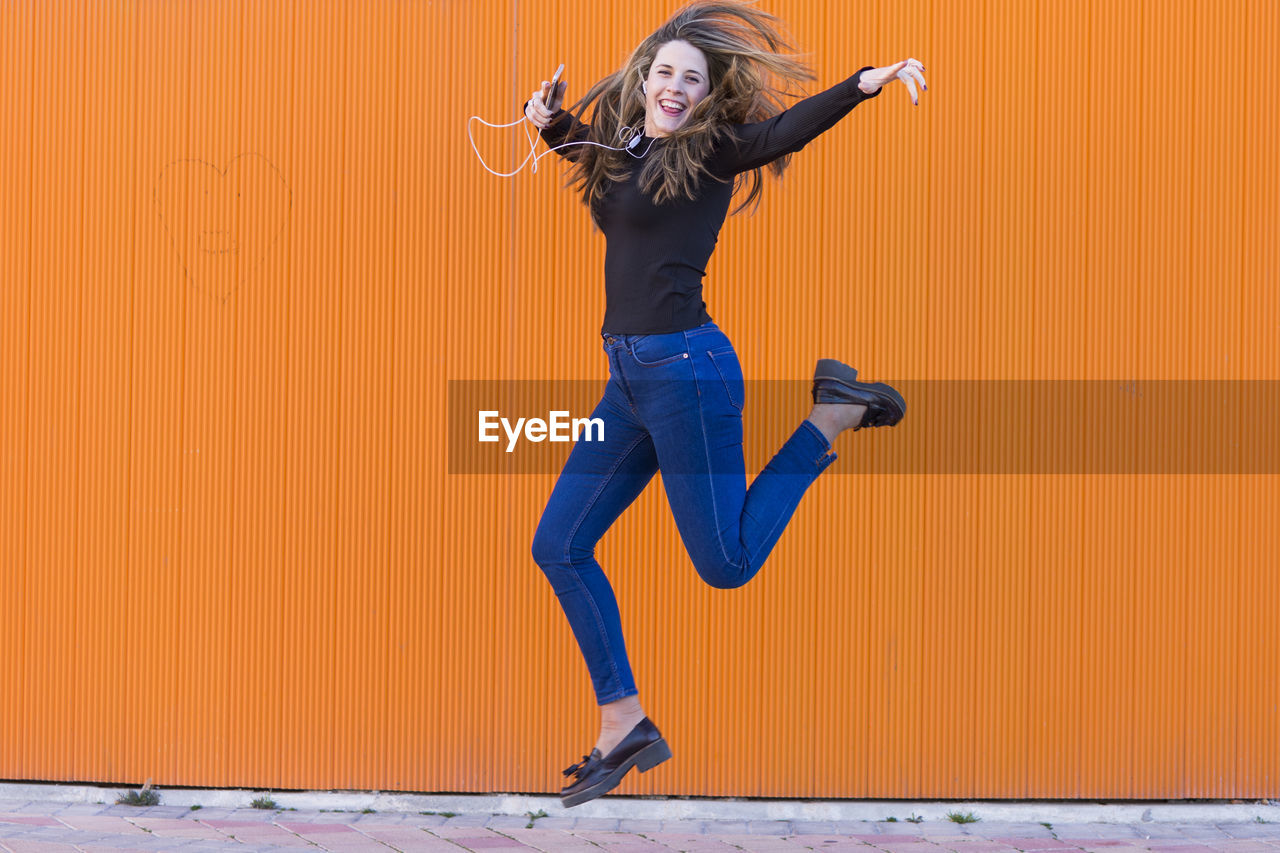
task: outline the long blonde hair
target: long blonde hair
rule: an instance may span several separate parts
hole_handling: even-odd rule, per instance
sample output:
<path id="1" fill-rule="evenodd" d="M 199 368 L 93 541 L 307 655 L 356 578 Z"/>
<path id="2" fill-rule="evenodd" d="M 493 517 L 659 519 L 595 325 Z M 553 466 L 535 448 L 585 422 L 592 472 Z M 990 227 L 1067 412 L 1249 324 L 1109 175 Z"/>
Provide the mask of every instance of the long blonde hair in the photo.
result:
<path id="1" fill-rule="evenodd" d="M 570 110 L 577 123 L 590 108 L 590 141 L 617 147 L 620 129 L 642 124 L 647 110 L 640 84 L 647 77 L 657 51 L 668 42 L 682 40 L 699 49 L 706 57 L 711 91 L 692 109 L 686 122 L 646 156 L 639 179 L 641 189 L 659 204 L 682 197 L 693 199 L 700 180 L 713 178 L 704 164 L 727 131 L 727 125 L 760 121 L 782 112 L 782 98 L 796 94 L 800 81 L 815 78 L 810 68 L 796 57 L 778 18 L 747 3 L 730 0 L 698 0 L 683 7 L 638 46 L 622 69 L 596 83 Z M 611 182 L 623 181 L 636 161 L 628 153 L 583 145 L 568 181 L 582 191 L 582 202 L 593 208 Z M 758 202 L 762 188 L 761 168 L 737 176 L 734 192 L 749 182 L 750 192 L 734 213 Z M 787 154 L 768 165 L 780 177 L 791 159 Z"/>

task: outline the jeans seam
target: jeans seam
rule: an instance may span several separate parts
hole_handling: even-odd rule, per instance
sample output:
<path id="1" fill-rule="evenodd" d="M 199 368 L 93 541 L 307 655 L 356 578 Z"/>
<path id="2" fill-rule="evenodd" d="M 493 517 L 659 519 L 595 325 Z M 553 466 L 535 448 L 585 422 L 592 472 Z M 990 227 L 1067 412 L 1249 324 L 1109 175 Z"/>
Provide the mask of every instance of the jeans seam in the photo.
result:
<path id="1" fill-rule="evenodd" d="M 834 446 L 830 442 L 817 426 L 813 425 L 808 419 L 802 421 L 801 426 L 808 428 L 810 432 L 820 439 L 825 448 L 823 456 L 830 454 L 834 461 L 835 455 L 830 453 Z M 821 463 L 822 455 L 818 459 L 814 460 L 816 464 Z"/>
<path id="2" fill-rule="evenodd" d="M 817 469 L 809 478 L 809 483 L 806 487 L 805 491 L 829 465 L 835 458 L 834 454 L 825 455 L 812 463 Z M 807 427 L 823 441 L 829 449 L 830 445 L 820 431 L 806 420 L 802 422 L 802 426 Z M 779 519 L 761 541 L 767 541 L 772 537 L 774 532 L 782 522 L 783 515 L 779 515 Z M 792 506 L 790 512 L 785 515 L 788 520 L 797 508 L 803 497 L 804 492 L 802 491 Z M 754 553 L 751 557 L 754 565 Z"/>
<path id="3" fill-rule="evenodd" d="M 741 405 L 734 402 L 733 394 L 716 358 L 716 354 L 708 349 L 706 353 L 721 380 L 725 390 L 726 396 L 732 406 L 741 414 L 744 411 L 745 399 Z M 720 351 L 721 356 L 734 351 L 730 349 Z"/>
<path id="4" fill-rule="evenodd" d="M 611 377 L 617 380 L 625 398 L 632 413 L 639 421 L 639 415 L 635 407 L 634 396 L 626 379 L 622 368 L 620 356 L 617 360 L 618 368 L 615 377 L 613 369 L 613 356 L 618 354 L 611 351 L 610 368 Z M 626 350 L 625 345 L 620 348 Z"/>
<path id="5" fill-rule="evenodd" d="M 643 435 L 636 438 L 616 460 L 614 464 L 585 505 L 566 538 L 563 559 L 571 568 L 574 580 L 589 602 L 607 653 L 614 681 L 619 685 L 618 689 L 623 690 L 619 674 L 605 625 L 595 601 L 575 565 L 570 553 L 573 541 L 586 516 L 594 506 L 600 495 L 626 459 L 645 439 Z"/>
<path id="6" fill-rule="evenodd" d="M 725 564 L 733 566 L 741 572 L 740 568 L 729 558 L 720 529 L 718 515 L 718 508 L 715 496 L 716 492 L 712 478 L 709 449 L 707 445 L 707 428 L 700 386 L 695 369 L 692 372 L 695 389 L 698 397 L 697 401 L 704 454 L 703 460 L 705 464 L 707 481 L 711 496 L 711 506 L 713 517 L 713 528 L 715 538 Z M 687 350 L 688 344 L 688 336 L 686 332 L 685 338 Z M 739 518 L 739 532 L 741 522 Z"/>

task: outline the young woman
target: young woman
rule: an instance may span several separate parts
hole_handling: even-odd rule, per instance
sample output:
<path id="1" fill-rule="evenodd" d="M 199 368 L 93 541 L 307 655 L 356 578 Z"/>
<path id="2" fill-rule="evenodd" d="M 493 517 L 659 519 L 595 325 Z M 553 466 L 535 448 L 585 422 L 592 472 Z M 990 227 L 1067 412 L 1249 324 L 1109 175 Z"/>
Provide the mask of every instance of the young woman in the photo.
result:
<path id="1" fill-rule="evenodd" d="M 534 534 L 533 556 L 554 587 L 586 661 L 602 716 L 595 749 L 563 773 L 574 778 L 560 793 L 567 807 L 592 799 L 614 788 L 634 765 L 644 772 L 672 755 L 666 742 L 642 709 L 625 650 L 615 595 L 594 555 L 595 544 L 659 469 L 682 541 L 702 579 L 716 588 L 737 588 L 757 574 L 809 485 L 833 460 L 831 444 L 842 430 L 895 425 L 906 413 L 903 398 L 886 384 L 858 382 L 856 370 L 832 359 L 819 360 L 813 380 L 814 409 L 747 488 L 742 443 L 743 376 L 731 343 L 710 319 L 702 298 L 702 277 L 736 190 L 747 189 L 741 209 L 759 200 L 762 167 L 781 174 L 790 156 L 897 77 L 907 84 L 914 104 L 922 67 L 915 59 L 880 68 L 865 67 L 840 84 L 781 110 L 780 97 L 813 74 L 794 57 L 775 17 L 739 2 L 694 2 L 680 10 L 640 44 L 624 68 L 596 84 L 569 112 L 560 109 L 565 83 L 533 92 L 524 112 L 550 146 L 568 145 L 559 152 L 574 164 L 573 178 L 607 242 L 605 266 L 606 311 L 601 332 L 611 376 L 593 416 L 604 421 L 604 441 L 575 443 Z"/>

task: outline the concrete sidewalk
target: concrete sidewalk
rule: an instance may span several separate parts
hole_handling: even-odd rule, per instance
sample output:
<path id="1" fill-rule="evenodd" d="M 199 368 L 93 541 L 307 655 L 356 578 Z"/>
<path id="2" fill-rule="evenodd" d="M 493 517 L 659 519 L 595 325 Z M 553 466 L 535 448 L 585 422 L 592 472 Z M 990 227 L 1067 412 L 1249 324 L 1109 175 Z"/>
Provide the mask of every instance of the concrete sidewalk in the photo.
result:
<path id="1" fill-rule="evenodd" d="M 331 851 L 488 851 L 492 850 L 573 851 L 823 851 L 864 850 L 868 853 L 1012 853 L 1016 851 L 1105 851 L 1119 853 L 1134 849 L 1179 853 L 1226 851 L 1233 853 L 1280 853 L 1280 822 L 1267 822 L 1280 808 L 1271 804 L 1123 804 L 1115 807 L 1067 803 L 900 803 L 880 801 L 856 804 L 886 815 L 900 812 L 898 821 L 858 820 L 765 819 L 790 807 L 793 816 L 824 802 L 668 800 L 601 798 L 595 809 L 621 816 L 583 816 L 557 807 L 555 798 L 525 797 L 518 802 L 549 805 L 521 815 L 447 811 L 441 804 L 478 803 L 493 811 L 510 810 L 511 797 L 416 797 L 414 804 L 438 807 L 396 811 L 336 810 L 313 807 L 271 810 L 170 804 L 139 808 L 73 798 L 109 794 L 113 803 L 118 789 L 0 785 L 0 850 L 21 853 L 76 851 L 262 851 L 292 848 Z M 916 824 L 906 818 L 940 809 L 976 815 L 980 821 L 960 824 L 931 815 Z M 253 792 L 185 791 L 208 802 L 229 795 L 245 796 Z M 1073 822 L 1035 821 L 1078 805 Z M 633 816 L 647 811 L 709 816 L 662 819 Z M 760 819 L 724 817 L 725 803 L 744 813 L 755 812 Z M 12 798 L 12 793 L 44 791 L 41 799 Z M 281 805 L 307 794 L 272 794 Z M 180 792 L 162 791 L 166 804 Z M 1250 811 L 1257 813 L 1249 822 L 1238 818 Z M 1137 815 L 1124 823 L 1106 820 Z"/>

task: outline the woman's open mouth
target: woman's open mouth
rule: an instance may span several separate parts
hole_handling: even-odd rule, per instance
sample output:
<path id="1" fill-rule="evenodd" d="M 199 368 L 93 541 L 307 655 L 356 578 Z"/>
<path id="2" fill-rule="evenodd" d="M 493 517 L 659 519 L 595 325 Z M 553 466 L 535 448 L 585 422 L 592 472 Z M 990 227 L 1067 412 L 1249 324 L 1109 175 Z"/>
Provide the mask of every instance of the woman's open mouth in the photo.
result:
<path id="1" fill-rule="evenodd" d="M 685 106 L 677 102 L 669 100 L 663 99 L 658 101 L 658 104 L 663 113 L 668 116 L 678 116 L 685 110 Z"/>

